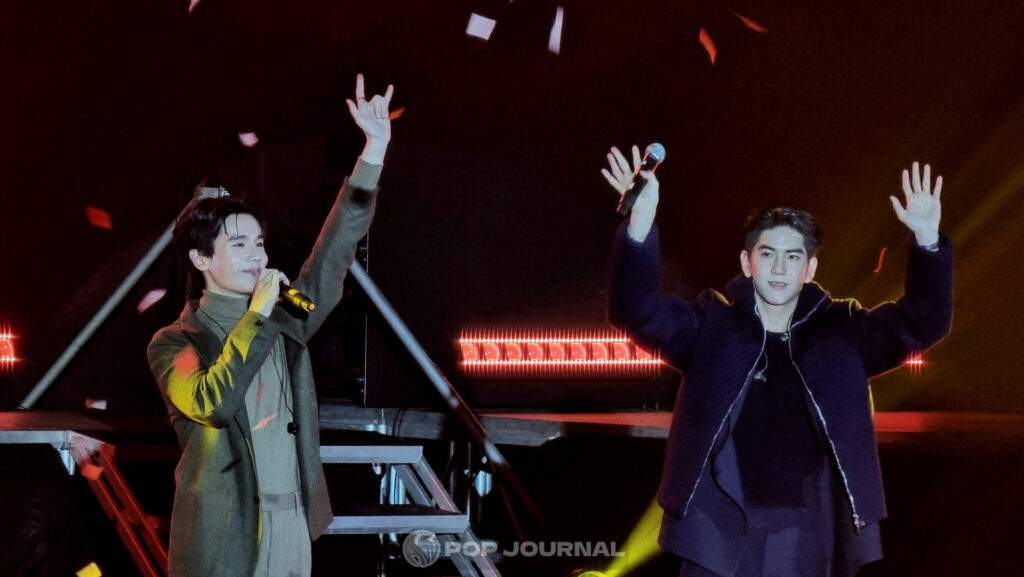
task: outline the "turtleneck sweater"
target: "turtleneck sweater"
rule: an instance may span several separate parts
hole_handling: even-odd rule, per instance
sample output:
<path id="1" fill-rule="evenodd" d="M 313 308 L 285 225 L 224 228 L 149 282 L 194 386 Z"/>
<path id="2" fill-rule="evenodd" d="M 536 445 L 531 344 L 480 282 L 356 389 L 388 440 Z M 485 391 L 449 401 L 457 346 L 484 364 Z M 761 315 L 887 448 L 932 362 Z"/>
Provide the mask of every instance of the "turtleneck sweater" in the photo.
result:
<path id="1" fill-rule="evenodd" d="M 252 436 L 252 446 L 259 489 L 262 494 L 279 494 L 298 491 L 298 472 L 295 437 L 287 431 L 288 423 L 292 422 L 292 397 L 282 337 L 278 336 L 276 341 L 246 393 L 245 400 Z M 234 298 L 204 290 L 199 303 L 198 319 L 222 342 L 248 308 L 248 298 Z"/>

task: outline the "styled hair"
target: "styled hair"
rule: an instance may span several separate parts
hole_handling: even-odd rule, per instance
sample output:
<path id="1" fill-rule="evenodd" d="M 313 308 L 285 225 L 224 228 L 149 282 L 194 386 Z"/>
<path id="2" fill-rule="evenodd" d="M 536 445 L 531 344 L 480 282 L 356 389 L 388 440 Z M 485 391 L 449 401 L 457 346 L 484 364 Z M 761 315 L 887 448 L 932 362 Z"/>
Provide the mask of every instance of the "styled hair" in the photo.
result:
<path id="1" fill-rule="evenodd" d="M 202 288 L 205 282 L 201 272 L 193 265 L 188 257 L 188 253 L 194 248 L 201 256 L 210 257 L 214 254 L 215 241 L 231 215 L 248 214 L 257 220 L 263 230 L 266 230 L 265 218 L 259 209 L 243 200 L 226 196 L 218 197 L 196 198 L 189 202 L 176 219 L 173 235 L 174 242 L 188 272 L 188 281 L 186 291 L 186 298 L 193 298 L 197 287 Z"/>
<path id="2" fill-rule="evenodd" d="M 815 218 L 807 212 L 799 209 L 784 207 L 775 207 L 765 210 L 752 212 L 746 221 L 744 229 L 746 230 L 744 248 L 749 254 L 753 249 L 763 231 L 782 226 L 789 226 L 801 234 L 804 240 L 804 245 L 808 258 L 815 256 L 822 239 L 822 232 Z"/>

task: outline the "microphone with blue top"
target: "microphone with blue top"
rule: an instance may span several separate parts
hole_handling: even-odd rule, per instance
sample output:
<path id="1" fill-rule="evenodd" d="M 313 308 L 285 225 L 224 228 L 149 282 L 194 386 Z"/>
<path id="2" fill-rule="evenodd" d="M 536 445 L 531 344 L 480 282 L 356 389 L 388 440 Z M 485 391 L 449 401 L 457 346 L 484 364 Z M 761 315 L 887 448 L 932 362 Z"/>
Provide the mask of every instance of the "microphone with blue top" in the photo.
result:
<path id="1" fill-rule="evenodd" d="M 645 153 L 640 165 L 634 174 L 634 178 L 628 190 L 622 195 L 616 211 L 619 215 L 624 216 L 629 214 L 637 198 L 648 181 L 638 173 L 645 171 L 654 172 L 657 168 L 665 159 L 665 147 L 659 143 L 653 143 L 646 148 Z"/>

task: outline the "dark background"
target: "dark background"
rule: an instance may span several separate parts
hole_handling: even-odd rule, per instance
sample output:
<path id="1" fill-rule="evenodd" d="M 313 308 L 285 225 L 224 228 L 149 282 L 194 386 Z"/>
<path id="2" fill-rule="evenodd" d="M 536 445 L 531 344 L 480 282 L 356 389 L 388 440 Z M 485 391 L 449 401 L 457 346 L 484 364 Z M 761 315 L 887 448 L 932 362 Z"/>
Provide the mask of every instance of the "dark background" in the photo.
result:
<path id="1" fill-rule="evenodd" d="M 183 206 L 198 178 L 210 173 L 269 208 L 272 261 L 294 275 L 362 141 L 342 101 L 352 93 L 355 71 L 365 72 L 371 92 L 396 84 L 394 107 L 406 107 L 394 128 L 370 250 L 371 273 L 431 354 L 457 380 L 454 340 L 462 329 L 602 327 L 606 257 L 615 225 L 614 195 L 599 174 L 608 147 L 660 141 L 667 147 L 660 212 L 667 287 L 689 297 L 704 287 L 720 287 L 738 271 L 741 223 L 751 208 L 780 204 L 800 206 L 816 214 L 825 229 L 818 280 L 836 296 L 854 296 L 869 306 L 900 294 L 909 232 L 894 217 L 887 196 L 899 191 L 899 171 L 915 160 L 927 161 L 945 177 L 943 227 L 957 249 L 957 298 L 953 334 L 927 354 L 921 375 L 899 370 L 873 382 L 878 409 L 1024 412 L 1015 372 L 1022 323 L 1019 262 L 1022 171 L 1024 8 L 1018 2 L 656 2 L 566 1 L 561 55 L 546 51 L 556 3 L 543 1 L 360 3 L 339 1 L 273 2 L 203 0 L 190 15 L 185 2 L 7 2 L 0 11 L 2 255 L 0 324 L 12 328 L 20 362 L 0 377 L 8 407 L 17 404 Z M 108 398 L 110 413 L 161 414 L 162 408 L 143 358 L 151 332 L 174 319 L 181 306 L 180 270 L 172 256 L 164 256 L 36 407 L 81 408 L 85 398 Z M 464 34 L 471 11 L 497 19 L 497 29 L 488 43 Z M 153 288 L 168 288 L 168 296 L 141 315 L 134 307 Z M 113 229 L 90 226 L 86 205 L 109 211 Z M 718 47 L 714 65 L 696 39 L 704 26 Z M 245 150 L 235 135 L 255 131 L 261 144 Z M 765 34 L 744 27 L 735 12 L 766 26 Z M 882 271 L 874 273 L 882 248 L 888 248 Z"/>

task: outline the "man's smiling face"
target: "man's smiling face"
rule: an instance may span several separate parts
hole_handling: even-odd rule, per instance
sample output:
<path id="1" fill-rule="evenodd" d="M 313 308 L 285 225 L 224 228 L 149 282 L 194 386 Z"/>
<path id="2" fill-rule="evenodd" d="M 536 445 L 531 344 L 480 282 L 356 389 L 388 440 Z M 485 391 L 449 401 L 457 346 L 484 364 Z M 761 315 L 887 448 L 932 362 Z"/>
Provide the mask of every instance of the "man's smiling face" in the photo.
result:
<path id="1" fill-rule="evenodd" d="M 812 281 L 817 265 L 817 258 L 808 256 L 803 235 L 795 229 L 788 226 L 779 226 L 762 231 L 759 238 L 750 252 L 743 250 L 740 255 L 741 265 L 744 275 L 752 278 L 756 294 L 767 304 L 779 306 L 791 303 L 799 296 L 803 284 Z"/>
<path id="2" fill-rule="evenodd" d="M 189 254 L 190 260 L 203 274 L 206 281 L 206 289 L 215 293 L 233 297 L 245 297 L 251 295 L 261 272 L 267 265 L 268 258 L 264 246 L 264 239 L 262 229 L 256 218 L 248 214 L 233 214 L 226 217 L 214 244 L 213 254 L 209 256 L 200 255 L 194 248 Z"/>

